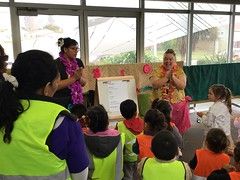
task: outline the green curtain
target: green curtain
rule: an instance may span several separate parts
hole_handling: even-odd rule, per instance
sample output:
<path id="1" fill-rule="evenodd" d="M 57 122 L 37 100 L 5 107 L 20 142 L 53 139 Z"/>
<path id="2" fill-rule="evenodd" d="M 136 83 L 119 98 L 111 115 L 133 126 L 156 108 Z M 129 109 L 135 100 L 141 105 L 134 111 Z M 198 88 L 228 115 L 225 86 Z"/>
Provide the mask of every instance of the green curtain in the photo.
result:
<path id="1" fill-rule="evenodd" d="M 230 64 L 221 64 L 207 65 L 189 66 L 185 66 L 183 67 L 185 74 L 186 72 L 187 80 L 187 85 L 185 89 L 186 95 L 187 95 L 191 96 L 193 100 L 206 100 L 207 98 L 208 91 L 209 87 L 213 84 L 217 84 L 218 83 L 223 84 L 227 87 L 231 89 L 233 95 L 236 96 L 240 95 L 240 63 L 232 63 Z"/>

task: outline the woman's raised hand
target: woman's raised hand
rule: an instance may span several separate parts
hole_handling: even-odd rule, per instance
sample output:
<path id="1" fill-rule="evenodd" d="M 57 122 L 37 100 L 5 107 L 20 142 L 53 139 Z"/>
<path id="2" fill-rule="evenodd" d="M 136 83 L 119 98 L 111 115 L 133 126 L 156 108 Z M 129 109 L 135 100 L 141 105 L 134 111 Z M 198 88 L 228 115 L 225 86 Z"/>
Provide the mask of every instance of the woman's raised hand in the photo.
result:
<path id="1" fill-rule="evenodd" d="M 75 71 L 74 74 L 75 79 L 77 80 L 81 79 L 83 72 L 83 68 L 81 67 Z"/>

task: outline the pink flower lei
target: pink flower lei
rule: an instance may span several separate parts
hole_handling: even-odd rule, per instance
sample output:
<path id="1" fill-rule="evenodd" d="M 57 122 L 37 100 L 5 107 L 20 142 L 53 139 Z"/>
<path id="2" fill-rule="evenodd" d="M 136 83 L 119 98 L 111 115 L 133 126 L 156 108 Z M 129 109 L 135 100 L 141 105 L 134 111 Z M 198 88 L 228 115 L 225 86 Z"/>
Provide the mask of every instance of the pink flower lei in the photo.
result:
<path id="1" fill-rule="evenodd" d="M 75 104 L 79 104 L 83 103 L 83 90 L 81 85 L 79 81 L 75 81 L 74 83 L 68 86 L 68 87 L 71 91 L 71 95 L 72 103 Z M 70 61 L 65 58 L 63 54 L 64 53 L 59 53 L 59 57 L 61 62 L 63 63 L 66 69 L 66 72 L 68 76 L 73 76 L 75 71 L 79 68 L 78 63 L 77 65 L 77 60 L 75 58 Z"/>

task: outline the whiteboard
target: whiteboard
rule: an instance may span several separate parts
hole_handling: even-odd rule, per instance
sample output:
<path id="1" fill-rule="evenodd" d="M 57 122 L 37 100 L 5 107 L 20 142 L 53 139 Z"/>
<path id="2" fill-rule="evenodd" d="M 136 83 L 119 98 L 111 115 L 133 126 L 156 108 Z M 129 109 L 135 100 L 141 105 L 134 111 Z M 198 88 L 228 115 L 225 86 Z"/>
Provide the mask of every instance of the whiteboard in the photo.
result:
<path id="1" fill-rule="evenodd" d="M 120 109 L 120 103 L 125 100 L 127 99 L 131 99 L 136 103 L 138 108 L 137 96 L 135 80 L 133 76 L 117 76 L 113 77 L 108 77 L 98 78 L 97 81 L 97 86 L 98 100 L 99 104 L 103 105 L 106 110 L 108 113 L 109 119 L 115 119 L 124 118 L 121 116 Z"/>

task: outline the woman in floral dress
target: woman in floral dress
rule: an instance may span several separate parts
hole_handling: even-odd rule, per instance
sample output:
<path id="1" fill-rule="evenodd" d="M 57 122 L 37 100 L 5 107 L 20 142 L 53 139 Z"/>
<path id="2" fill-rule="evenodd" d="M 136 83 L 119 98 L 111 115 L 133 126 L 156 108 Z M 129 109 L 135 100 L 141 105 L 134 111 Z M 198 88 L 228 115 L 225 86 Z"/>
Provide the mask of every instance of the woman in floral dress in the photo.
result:
<path id="1" fill-rule="evenodd" d="M 153 99 L 157 98 L 166 100 L 170 102 L 173 108 L 172 115 L 172 119 L 175 124 L 178 128 L 181 134 L 182 134 L 187 131 L 187 130 L 191 125 L 190 126 L 189 107 L 189 103 L 188 103 L 190 99 L 189 97 L 185 97 L 185 93 L 184 90 L 186 86 L 186 76 L 183 70 L 180 66 L 177 65 L 176 60 L 176 56 L 175 52 L 171 49 L 168 49 L 164 54 L 163 60 L 163 64 L 158 67 L 155 71 L 154 75 L 150 80 L 154 89 L 153 92 Z"/>

